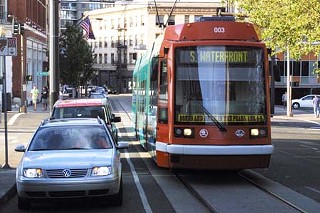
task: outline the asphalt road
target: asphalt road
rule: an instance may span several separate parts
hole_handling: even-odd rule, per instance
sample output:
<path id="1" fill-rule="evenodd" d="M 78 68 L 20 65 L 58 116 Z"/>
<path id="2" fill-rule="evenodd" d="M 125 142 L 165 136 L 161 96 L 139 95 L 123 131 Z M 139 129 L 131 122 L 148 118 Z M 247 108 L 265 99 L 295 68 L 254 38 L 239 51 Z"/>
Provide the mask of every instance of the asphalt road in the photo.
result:
<path id="1" fill-rule="evenodd" d="M 143 212 L 193 212 L 198 211 L 207 213 L 207 209 L 203 208 L 195 198 L 190 197 L 185 188 L 181 186 L 171 172 L 167 170 L 158 168 L 148 156 L 148 153 L 144 153 L 140 146 L 134 143 L 132 144 L 128 153 L 123 153 L 124 171 L 124 204 L 121 208 L 109 206 L 101 206 L 96 202 L 83 203 L 79 202 L 71 203 L 59 203 L 55 205 L 36 206 L 31 212 L 41 212 L 45 211 L 58 212 L 99 212 L 103 211 L 122 212 Z M 319 180 L 320 174 L 320 132 L 319 123 L 315 122 L 310 122 L 304 119 L 288 119 L 284 116 L 274 116 L 272 119 L 272 141 L 275 147 L 275 152 L 272 157 L 269 169 L 258 169 L 252 170 L 277 183 L 278 183 L 320 203 L 320 184 Z M 14 147 L 19 144 L 27 144 L 41 120 L 49 116 L 49 112 L 45 112 L 40 109 L 37 112 L 31 111 L 25 114 L 21 114 L 13 125 L 8 125 L 9 147 L 9 166 L 15 168 L 21 157 L 21 153 L 17 153 L 13 151 Z M 131 96 L 110 96 L 111 101 L 119 100 L 127 107 L 123 109 L 116 109 L 118 113 L 124 113 L 130 111 Z M 20 212 L 17 208 L 17 197 L 13 197 L 1 210 L 1 212 Z M 134 135 L 128 131 L 129 121 L 119 128 L 122 133 L 127 132 L 121 140 L 127 140 L 134 141 Z M 221 175 L 222 185 L 228 185 L 223 179 L 230 179 L 229 174 L 217 173 L 213 176 Z M 1 143 L 0 152 L 0 164 L 4 166 L 4 149 Z M 16 113 L 10 112 L 8 115 L 8 122 Z M 1 138 L 3 138 L 3 123 L 1 123 Z M 163 184 L 170 187 L 164 188 L 158 179 L 162 179 Z M 145 199 L 141 196 L 141 188 L 145 194 Z M 173 197 L 168 196 L 168 193 L 173 193 Z M 234 189 L 234 184 L 229 185 Z M 132 171 L 132 164 L 135 172 Z"/>

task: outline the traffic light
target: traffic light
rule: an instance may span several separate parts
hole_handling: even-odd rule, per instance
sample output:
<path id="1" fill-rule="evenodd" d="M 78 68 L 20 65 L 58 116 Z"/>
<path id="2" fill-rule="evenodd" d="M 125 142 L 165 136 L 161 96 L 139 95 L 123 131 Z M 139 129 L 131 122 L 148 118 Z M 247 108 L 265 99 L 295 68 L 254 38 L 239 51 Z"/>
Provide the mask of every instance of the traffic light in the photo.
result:
<path id="1" fill-rule="evenodd" d="M 13 34 L 19 34 L 20 26 L 19 22 L 15 21 L 14 20 L 13 29 Z"/>
<path id="2" fill-rule="evenodd" d="M 20 23 L 20 34 L 23 35 L 24 33 L 25 28 L 24 27 L 24 23 Z"/>
<path id="3" fill-rule="evenodd" d="M 26 81 L 32 81 L 32 75 L 26 75 Z"/>

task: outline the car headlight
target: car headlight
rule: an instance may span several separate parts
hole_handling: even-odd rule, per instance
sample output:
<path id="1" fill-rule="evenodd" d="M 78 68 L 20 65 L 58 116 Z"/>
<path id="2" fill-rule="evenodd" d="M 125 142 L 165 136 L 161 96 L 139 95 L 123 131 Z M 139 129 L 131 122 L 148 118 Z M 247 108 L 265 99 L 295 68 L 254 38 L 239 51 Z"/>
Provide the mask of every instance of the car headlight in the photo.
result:
<path id="1" fill-rule="evenodd" d="M 92 168 L 92 171 L 91 176 L 106 176 L 111 174 L 112 170 L 111 166 L 106 166 L 104 167 L 96 167 Z"/>
<path id="2" fill-rule="evenodd" d="M 43 177 L 43 170 L 40 168 L 31 168 L 33 169 L 29 168 L 31 169 L 24 169 L 23 172 L 23 176 L 29 178 L 39 178 Z"/>

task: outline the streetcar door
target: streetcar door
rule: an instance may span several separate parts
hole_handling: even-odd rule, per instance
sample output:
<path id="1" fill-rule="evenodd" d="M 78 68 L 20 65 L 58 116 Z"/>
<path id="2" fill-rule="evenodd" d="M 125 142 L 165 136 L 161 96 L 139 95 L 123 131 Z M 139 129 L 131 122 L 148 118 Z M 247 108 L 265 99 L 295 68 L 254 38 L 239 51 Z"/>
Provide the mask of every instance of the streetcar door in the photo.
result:
<path id="1" fill-rule="evenodd" d="M 157 57 L 153 57 L 152 60 L 150 70 L 150 83 L 149 98 L 149 102 L 147 112 L 147 123 L 146 121 L 147 129 L 146 141 L 147 143 L 147 149 L 151 155 L 151 156 L 155 157 L 156 143 L 156 125 L 157 105 L 157 89 L 158 83 L 157 85 L 158 73 L 158 66 L 159 58 Z"/>

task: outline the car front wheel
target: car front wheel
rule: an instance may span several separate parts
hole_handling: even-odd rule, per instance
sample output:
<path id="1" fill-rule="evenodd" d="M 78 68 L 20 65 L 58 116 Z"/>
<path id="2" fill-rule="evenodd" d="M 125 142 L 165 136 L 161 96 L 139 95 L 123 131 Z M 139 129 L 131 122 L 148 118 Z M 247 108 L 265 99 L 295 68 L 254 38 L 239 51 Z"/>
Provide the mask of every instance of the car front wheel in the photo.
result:
<path id="1" fill-rule="evenodd" d="M 18 208 L 23 210 L 24 209 L 29 209 L 31 206 L 30 202 L 25 198 L 19 197 L 18 198 Z"/>
<path id="2" fill-rule="evenodd" d="M 122 177 L 120 181 L 120 186 L 119 191 L 118 193 L 112 196 L 112 204 L 115 206 L 121 206 L 123 201 L 123 188 Z"/>
<path id="3" fill-rule="evenodd" d="M 300 108 L 300 104 L 295 102 L 295 103 L 292 104 L 292 107 L 295 109 L 299 109 Z"/>

